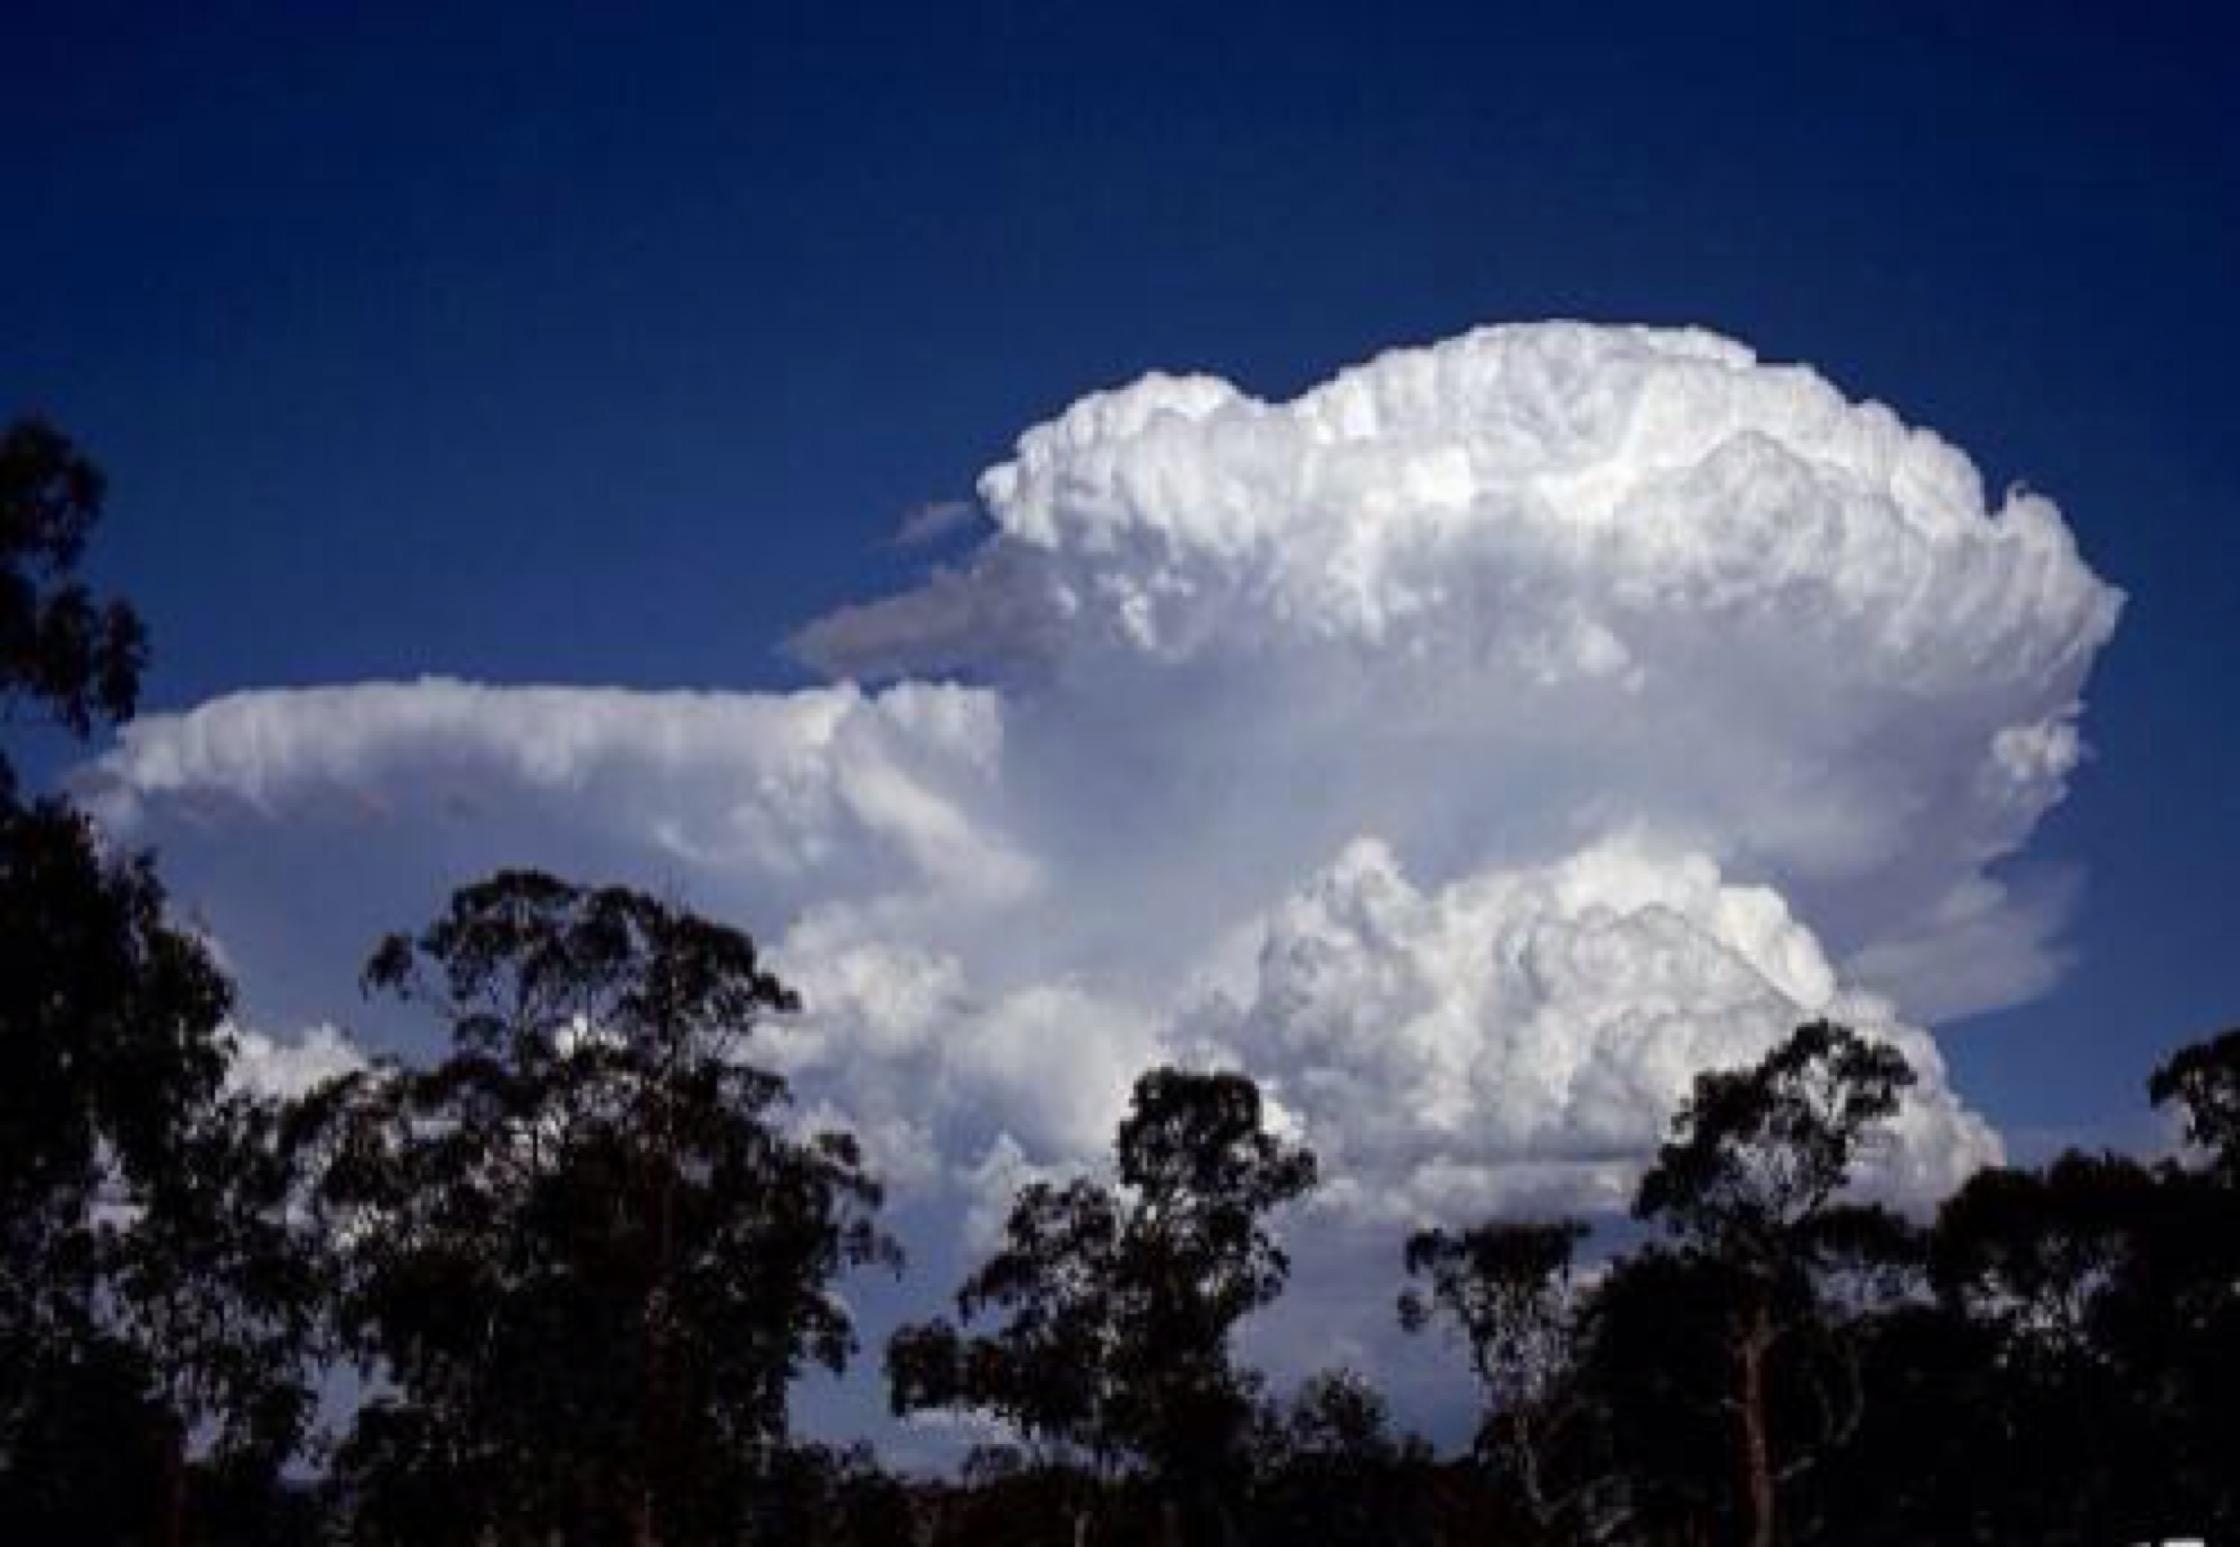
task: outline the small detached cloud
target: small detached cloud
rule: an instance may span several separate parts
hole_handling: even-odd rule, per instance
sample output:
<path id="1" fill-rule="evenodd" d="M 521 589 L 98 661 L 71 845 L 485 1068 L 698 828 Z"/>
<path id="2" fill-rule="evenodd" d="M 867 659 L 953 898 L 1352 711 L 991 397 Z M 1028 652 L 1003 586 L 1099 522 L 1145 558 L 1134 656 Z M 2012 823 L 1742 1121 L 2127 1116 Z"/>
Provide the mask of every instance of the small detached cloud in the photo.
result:
<path id="1" fill-rule="evenodd" d="M 932 545 L 980 524 L 980 508 L 973 502 L 956 498 L 924 502 L 907 512 L 896 529 L 892 541 L 897 548 L 917 548 Z"/>

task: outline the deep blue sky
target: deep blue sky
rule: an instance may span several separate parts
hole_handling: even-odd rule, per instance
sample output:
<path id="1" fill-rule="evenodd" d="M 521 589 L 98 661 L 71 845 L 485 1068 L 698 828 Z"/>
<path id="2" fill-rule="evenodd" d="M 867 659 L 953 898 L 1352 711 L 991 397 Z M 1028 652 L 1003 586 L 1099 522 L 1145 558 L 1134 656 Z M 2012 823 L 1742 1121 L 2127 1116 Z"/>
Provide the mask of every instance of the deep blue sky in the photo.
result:
<path id="1" fill-rule="evenodd" d="M 961 494 L 1018 430 L 1082 392 L 1156 366 L 1206 368 L 1279 395 L 1382 347 L 1538 316 L 1705 323 L 1886 401 L 1969 449 L 1994 485 L 2021 478 L 2060 500 L 2094 566 L 2132 594 L 2085 723 L 2098 755 L 2032 852 L 2088 871 L 2073 977 L 2047 1002 L 1961 1027 L 1947 1040 L 1960 1087 L 2023 1140 L 2125 1131 L 2158 1051 L 2240 1016 L 2240 944 L 2230 900 L 2240 868 L 2240 589 L 2232 547 L 2240 498 L 2240 44 L 2209 5 L 1547 6 L 1530 19 L 1491 5 L 895 8 L 438 4 L 72 4 L 10 6 L 0 49 L 0 412 L 42 406 L 93 449 L 115 484 L 100 567 L 149 614 L 160 650 L 152 703 L 179 707 L 228 688 L 442 671 L 499 680 L 760 686 L 793 678 L 775 643 L 826 606 L 885 588 L 917 561 L 884 545 L 908 507 Z"/>

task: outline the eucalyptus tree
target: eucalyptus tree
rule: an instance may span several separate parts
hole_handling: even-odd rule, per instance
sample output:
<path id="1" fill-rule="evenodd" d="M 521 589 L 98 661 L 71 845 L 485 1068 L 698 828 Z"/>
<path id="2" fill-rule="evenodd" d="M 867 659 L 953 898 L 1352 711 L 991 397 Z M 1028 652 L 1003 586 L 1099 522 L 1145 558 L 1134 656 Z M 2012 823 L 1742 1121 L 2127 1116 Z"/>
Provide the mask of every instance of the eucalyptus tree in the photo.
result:
<path id="1" fill-rule="evenodd" d="M 1752 1068 L 1701 1073 L 1637 1192 L 1635 1215 L 1664 1229 L 1686 1259 L 1700 1263 L 1721 1283 L 1729 1373 L 1724 1405 L 1732 1421 L 1738 1538 L 1753 1547 L 1777 1542 L 1779 1486 L 1821 1460 L 1858 1422 L 1853 1386 L 1842 1401 L 1822 1403 L 1829 1417 L 1818 1435 L 1774 1434 L 1774 1358 L 1784 1343 L 1825 1328 L 1818 1275 L 1828 1267 L 1847 1269 L 1908 1249 L 1903 1223 L 1884 1213 L 1840 1202 L 1855 1165 L 1895 1113 L 1914 1076 L 1899 1050 L 1824 1019 L 1801 1025 Z"/>
<path id="2" fill-rule="evenodd" d="M 175 1542 L 187 1534 L 191 1452 L 267 1483 L 296 1445 L 308 1407 L 307 1350 L 313 1288 L 309 1249 L 290 1211 L 291 1173 L 272 1104 L 226 1088 L 232 988 L 200 940 L 171 923 L 164 890 L 147 856 L 111 853 L 83 814 L 58 797 L 22 799 L 7 750 L 0 747 L 0 1394 L 0 1533 L 26 1540 L 111 1535 Z M 45 725 L 79 739 L 133 711 L 146 655 L 145 630 L 127 603 L 96 599 L 75 571 L 104 504 L 102 474 L 64 435 L 40 420 L 21 420 L 0 434 L 0 722 Z"/>
<path id="3" fill-rule="evenodd" d="M 119 599 L 97 599 L 76 572 L 91 533 L 102 515 L 107 483 L 99 469 L 66 435 L 41 418 L 26 416 L 0 432 L 0 724 L 32 719 L 56 725 L 82 739 L 98 725 L 127 719 L 135 708 L 146 655 L 146 630 L 135 610 Z M 0 753 L 0 792 L 12 795 L 13 771 Z"/>
<path id="4" fill-rule="evenodd" d="M 1329 1547 L 1393 1547 L 1435 1540 L 1428 1487 L 1435 1471 L 1430 1447 L 1417 1437 L 1396 1432 L 1387 1401 L 1363 1375 L 1345 1368 L 1310 1375 L 1283 1403 L 1264 1403 L 1257 1421 L 1251 1518 L 1251 1540 L 1272 1545 L 1312 1540 Z"/>
<path id="5" fill-rule="evenodd" d="M 889 1345 L 888 1368 L 894 1411 L 954 1408 L 994 1412 L 1052 1460 L 1085 1461 L 1096 1476 L 1129 1467 L 1147 1474 L 1163 1494 L 1168 1532 L 1213 1541 L 1234 1536 L 1236 1483 L 1250 1436 L 1256 1380 L 1235 1362 L 1231 1342 L 1237 1323 L 1281 1294 L 1290 1263 L 1267 1225 L 1270 1213 L 1308 1193 L 1317 1178 L 1314 1156 L 1268 1129 L 1258 1087 L 1243 1075 L 1159 1068 L 1140 1077 L 1115 1140 L 1116 1179 L 1031 1184 L 1016 1196 L 999 1249 L 967 1279 L 956 1297 L 958 1318 L 903 1328 Z M 1085 1505 L 1074 1517 L 1077 1540 L 1090 1529 Z M 997 1323 L 984 1334 L 965 1330 L 981 1319 Z"/>
<path id="6" fill-rule="evenodd" d="M 14 1522 L 16 1539 L 79 1535 L 83 1509 L 103 1516 L 128 1507 L 138 1538 L 174 1542 L 187 1535 L 194 1463 L 272 1479 L 295 1448 L 307 1416 L 316 1281 L 314 1249 L 292 1204 L 294 1173 L 272 1102 L 225 1088 L 231 989 L 199 941 L 166 922 L 162 889 L 147 862 L 106 857 L 76 812 L 40 804 L 0 814 L 0 1056 L 11 1075 L 0 1087 L 0 1527 Z"/>
<path id="7" fill-rule="evenodd" d="M 855 1266 L 900 1261 L 875 1219 L 881 1193 L 849 1134 L 793 1132 L 785 1080 L 748 1061 L 755 1028 L 798 1007 L 745 934 L 631 889 L 582 887 L 535 872 L 508 871 L 460 890 L 425 931 L 385 939 L 366 968 L 368 988 L 430 1011 L 449 1033 L 450 1053 L 431 1068 L 377 1067 L 329 1085 L 304 1109 L 297 1137 L 320 1157 L 317 1197 L 339 1244 L 337 1331 L 376 1384 L 337 1460 L 338 1483 L 369 1538 L 709 1540 L 744 1529 L 748 1493 L 786 1440 L 788 1383 L 807 1366 L 843 1367 L 855 1338 L 835 1280 Z"/>
<path id="8" fill-rule="evenodd" d="M 2240 1026 L 2180 1049 L 2154 1071 L 2148 1085 L 2150 1099 L 2157 1108 L 2177 1108 L 2181 1112 L 2186 1140 L 2206 1157 L 2208 1168 L 2228 1184 L 2240 1188 Z"/>
<path id="9" fill-rule="evenodd" d="M 1986 1533 L 2051 1541 L 2209 1536 L 2240 1529 L 2240 1490 L 2229 1437 L 2240 1425 L 2240 1119 L 2240 1033 L 2229 1032 L 2175 1052 L 2151 1075 L 2148 1095 L 2180 1120 L 2186 1148 L 2154 1164 L 2119 1153 L 2066 1152 L 2037 1167 L 1990 1167 L 1969 1180 L 1938 1212 L 1929 1260 L 1950 1343 L 1969 1357 L 1937 1372 L 1939 1407 L 1961 1391 L 1989 1434 L 1974 1450 L 1968 1512 Z"/>
<path id="10" fill-rule="evenodd" d="M 0 1212 L 11 1250 L 8 1291 L 24 1295 L 51 1281 L 13 1254 L 80 1220 L 104 1150 L 138 1171 L 155 1167 L 183 1109 L 215 1088 L 224 1064 L 214 1031 L 226 1007 L 226 985 L 194 942 L 164 927 L 163 893 L 148 862 L 105 857 L 86 818 L 57 798 L 21 799 L 9 747 L 0 743 L 0 1042 L 9 1077 L 0 1083 Z M 104 504 L 103 475 L 66 436 L 40 419 L 24 418 L 0 433 L 0 727 L 50 725 L 78 738 L 131 715 L 146 654 L 144 628 L 127 604 L 97 601 L 75 571 Z"/>
<path id="11" fill-rule="evenodd" d="M 1486 1222 L 1458 1232 L 1435 1227 L 1411 1234 L 1403 1251 L 1406 1272 L 1424 1284 L 1404 1291 L 1397 1305 L 1402 1326 L 1413 1333 L 1441 1324 L 1461 1336 L 1486 1406 L 1476 1448 L 1501 1466 L 1536 1525 L 1546 1532 L 1574 1514 L 1594 1515 L 1604 1477 L 1571 1455 L 1591 1416 L 1572 1377 L 1579 1317 L 1586 1292 L 1574 1259 L 1589 1231 L 1583 1222 L 1567 1219 Z"/>

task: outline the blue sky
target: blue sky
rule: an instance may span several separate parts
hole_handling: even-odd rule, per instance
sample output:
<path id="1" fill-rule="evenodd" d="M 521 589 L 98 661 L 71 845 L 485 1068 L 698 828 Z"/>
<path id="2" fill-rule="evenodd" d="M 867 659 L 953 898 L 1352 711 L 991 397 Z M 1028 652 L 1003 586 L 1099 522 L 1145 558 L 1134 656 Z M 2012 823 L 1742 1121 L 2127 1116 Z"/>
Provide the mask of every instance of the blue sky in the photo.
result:
<path id="1" fill-rule="evenodd" d="M 927 560 L 889 540 L 910 509 L 964 496 L 1028 424 L 1152 368 L 1209 370 L 1276 400 L 1382 349 L 1540 317 L 1705 325 L 1886 403 L 1969 451 L 1995 491 L 2018 480 L 2057 499 L 2089 564 L 2130 599 L 2088 686 L 2090 759 L 2027 849 L 2028 866 L 2082 872 L 2067 977 L 2044 999 L 1943 1029 L 1955 1085 L 2026 1153 L 2067 1135 L 2140 1137 L 2143 1076 L 2161 1051 L 2240 1017 L 2229 892 L 2240 862 L 2235 426 L 2240 424 L 2240 155 L 2233 25 L 2212 5 L 898 7 L 465 5 L 84 4 L 18 10 L 0 60 L 4 407 L 48 410 L 108 467 L 115 492 L 97 567 L 141 604 L 158 643 L 150 707 L 179 710 L 230 690 L 446 673 L 489 682 L 784 689 L 810 680 L 780 643 L 832 607 L 906 585 Z"/>

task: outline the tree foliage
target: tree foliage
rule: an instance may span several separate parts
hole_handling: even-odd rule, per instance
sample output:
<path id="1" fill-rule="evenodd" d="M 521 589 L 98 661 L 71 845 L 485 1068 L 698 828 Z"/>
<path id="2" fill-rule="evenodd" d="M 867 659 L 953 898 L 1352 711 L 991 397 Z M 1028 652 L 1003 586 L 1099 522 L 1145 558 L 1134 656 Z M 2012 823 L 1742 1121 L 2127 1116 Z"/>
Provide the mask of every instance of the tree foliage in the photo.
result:
<path id="1" fill-rule="evenodd" d="M 1855 1163 L 1881 1125 L 1896 1114 L 1900 1097 L 1915 1077 L 1898 1050 L 1825 1020 L 1803 1024 L 1752 1069 L 1704 1072 L 1673 1121 L 1673 1133 L 1642 1180 L 1634 1208 L 1638 1218 L 1662 1225 L 1687 1245 L 1741 1266 L 1775 1272 L 1790 1258 L 1796 1230 L 1824 1209 L 1848 1181 Z"/>
<path id="2" fill-rule="evenodd" d="M 1268 1215 L 1312 1189 L 1315 1157 L 1267 1129 L 1258 1088 L 1246 1077 L 1161 1068 L 1140 1078 L 1115 1140 L 1117 1183 L 1030 1184 L 1015 1199 L 1000 1249 L 966 1281 L 956 1297 L 960 1322 L 999 1318 L 992 1332 L 972 1336 L 946 1320 L 902 1329 L 889 1347 L 892 1403 L 898 1414 L 936 1407 L 979 1409 L 998 1414 L 1053 1461 L 1085 1461 L 1095 1474 L 1129 1465 L 1159 1480 L 1195 1535 L 1222 1534 L 1251 1425 L 1255 1382 L 1232 1358 L 1231 1336 L 1238 1321 L 1280 1294 L 1289 1260 L 1267 1227 Z"/>
<path id="3" fill-rule="evenodd" d="M 1273 1544 L 1313 1540 L 1329 1547 L 1375 1547 L 1428 1540 L 1432 1533 L 1427 1487 L 1434 1471 L 1429 1446 L 1396 1430 L 1386 1399 L 1362 1374 L 1338 1368 L 1309 1376 L 1285 1403 L 1263 1403 L 1253 1455 L 1252 1539 Z"/>
<path id="4" fill-rule="evenodd" d="M 1536 1523 L 1548 1530 L 1571 1511 L 1595 1508 L 1593 1476 L 1568 1485 L 1558 1477 L 1567 1464 L 1576 1471 L 1576 1460 L 1559 1452 L 1575 1435 L 1582 1412 L 1564 1379 L 1571 1362 L 1581 1293 L 1574 1271 L 1575 1252 L 1590 1232 L 1581 1220 L 1490 1221 L 1457 1233 L 1435 1228 L 1417 1232 L 1405 1243 L 1405 1271 L 1426 1285 L 1405 1291 L 1397 1304 L 1402 1327 L 1414 1332 L 1444 1322 L 1460 1335 L 1485 1401 L 1486 1415 L 1477 1440 L 1478 1451 L 1503 1465 Z"/>
<path id="5" fill-rule="evenodd" d="M 2182 1049 L 2154 1071 L 2149 1082 L 2149 1096 L 2156 1107 L 2176 1105 L 2183 1109 L 2187 1141 L 2208 1154 L 2213 1165 L 2229 1180 L 2240 1181 L 2240 1027 Z"/>
<path id="6" fill-rule="evenodd" d="M 744 1481 L 783 1447 L 788 1383 L 806 1366 L 842 1367 L 854 1334 L 834 1281 L 856 1265 L 900 1260 L 874 1218 L 880 1195 L 849 1135 L 789 1133 L 784 1081 L 744 1059 L 755 1026 L 796 1006 L 744 934 L 625 888 L 587 889 L 534 872 L 506 872 L 461 890 L 426 931 L 384 940 L 366 969 L 368 987 L 430 1009 L 449 1031 L 451 1054 L 429 1069 L 387 1067 L 347 1077 L 317 1095 L 299 1117 L 299 1141 L 319 1156 L 317 1199 L 341 1245 L 335 1319 L 344 1344 L 382 1385 L 338 1457 L 338 1473 L 368 1530 L 383 1540 L 454 1528 L 528 1540 L 558 1529 L 638 1540 L 699 1540 L 733 1527 Z"/>
<path id="7" fill-rule="evenodd" d="M 145 629 L 135 612 L 124 602 L 97 600 L 75 571 L 102 512 L 106 483 L 99 469 L 60 431 L 39 418 L 23 418 L 0 432 L 0 714 L 11 720 L 28 709 L 83 737 L 99 724 L 131 716 L 147 654 Z M 0 789 L 9 782 L 0 760 Z"/>
<path id="8" fill-rule="evenodd" d="M 292 1175 L 271 1104 L 224 1090 L 232 988 L 199 940 L 170 922 L 164 891 L 148 857 L 107 853 L 85 817 L 57 798 L 20 799 L 8 757 L 0 751 L 0 1123 L 0 1533 L 27 1539 L 116 1536 L 178 1541 L 187 1530 L 193 1473 L 271 1478 L 297 1443 L 308 1410 L 307 1353 L 315 1295 L 309 1248 L 289 1215 Z M 0 432 L 0 708 L 11 721 L 32 714 L 79 736 L 132 710 L 145 657 L 144 631 L 127 605 L 97 602 L 74 571 L 102 505 L 102 477 L 59 431 L 32 419 Z"/>

